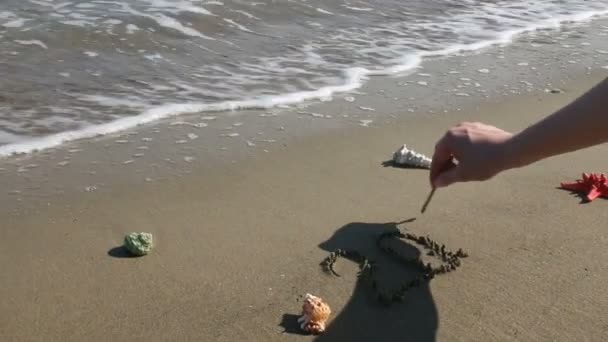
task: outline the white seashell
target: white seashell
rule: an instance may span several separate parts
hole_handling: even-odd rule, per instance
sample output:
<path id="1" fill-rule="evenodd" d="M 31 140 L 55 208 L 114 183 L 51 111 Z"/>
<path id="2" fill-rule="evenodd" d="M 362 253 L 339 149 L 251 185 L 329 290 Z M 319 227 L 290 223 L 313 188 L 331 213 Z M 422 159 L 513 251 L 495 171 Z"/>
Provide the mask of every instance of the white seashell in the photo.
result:
<path id="1" fill-rule="evenodd" d="M 408 149 L 405 144 L 397 150 L 393 155 L 393 162 L 398 165 L 403 166 L 415 167 L 429 169 L 431 164 L 431 159 L 424 155 L 415 151 Z"/>

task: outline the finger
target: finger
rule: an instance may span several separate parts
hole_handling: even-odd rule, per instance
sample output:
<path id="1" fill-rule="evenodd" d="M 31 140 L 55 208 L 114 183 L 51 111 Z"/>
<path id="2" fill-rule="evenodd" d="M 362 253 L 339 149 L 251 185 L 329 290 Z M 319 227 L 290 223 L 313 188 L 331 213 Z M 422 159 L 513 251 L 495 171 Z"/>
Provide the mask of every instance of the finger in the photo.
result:
<path id="1" fill-rule="evenodd" d="M 451 162 L 452 158 L 452 154 L 451 154 L 449 149 L 445 149 L 439 151 L 435 153 L 431 162 L 430 179 L 431 185 L 437 177 L 444 171 L 444 165 Z"/>
<path id="2" fill-rule="evenodd" d="M 432 158 L 431 165 L 430 177 L 431 185 L 434 181 L 434 180 L 442 171 L 443 166 L 447 163 L 451 161 L 453 155 L 450 142 L 452 140 L 450 133 L 446 133 L 439 141 L 436 146 L 434 154 Z"/>
<path id="3" fill-rule="evenodd" d="M 457 166 L 439 174 L 435 179 L 432 185 L 437 188 L 446 187 L 455 183 L 463 181 L 464 179 L 462 171 L 462 167 Z"/>

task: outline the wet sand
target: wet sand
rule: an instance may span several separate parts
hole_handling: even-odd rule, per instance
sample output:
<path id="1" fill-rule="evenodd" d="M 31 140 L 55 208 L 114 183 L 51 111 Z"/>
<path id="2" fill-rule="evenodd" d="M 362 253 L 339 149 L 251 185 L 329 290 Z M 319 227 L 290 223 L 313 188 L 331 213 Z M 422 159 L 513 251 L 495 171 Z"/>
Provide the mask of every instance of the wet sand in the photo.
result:
<path id="1" fill-rule="evenodd" d="M 438 191 L 424 216 L 419 211 L 429 189 L 427 171 L 398 169 L 381 165 L 404 142 L 420 152 L 431 154 L 434 142 L 448 126 L 463 120 L 479 120 L 515 131 L 560 107 L 606 76 L 597 72 L 565 83 L 559 95 L 540 91 L 494 98 L 467 111 L 448 112 L 443 115 L 404 117 L 388 125 L 357 126 L 293 140 L 290 144 L 232 162 L 216 163 L 201 161 L 176 171 L 180 177 L 168 177 L 160 181 L 127 183 L 137 174 L 133 169 L 100 163 L 95 172 L 104 185 L 94 191 L 74 191 L 55 168 L 42 164 L 34 168 L 47 175 L 45 185 L 64 186 L 61 194 L 42 193 L 17 201 L 19 194 L 3 195 L 0 283 L 0 339 L 4 341 L 82 341 L 125 340 L 272 341 L 285 340 L 346 341 L 414 341 L 601 340 L 608 332 L 608 297 L 604 289 L 608 276 L 605 222 L 608 216 L 604 199 L 581 205 L 578 197 L 557 188 L 560 182 L 574 180 L 583 172 L 602 172 L 608 147 L 602 146 L 546 160 L 527 168 L 508 172 L 486 183 L 467 183 Z M 376 302 L 365 285 L 356 283 L 356 268 L 351 262 L 339 261 L 340 279 L 324 274 L 318 264 L 335 248 L 357 248 L 387 266 L 381 272 L 389 288 L 410 275 L 376 250 L 373 242 L 377 232 L 395 228 L 395 221 L 417 218 L 399 228 L 443 242 L 451 249 L 464 248 L 470 255 L 457 271 L 410 292 L 405 303 L 386 309 Z M 334 312 L 327 333 L 318 337 L 302 336 L 294 321 L 301 308 L 301 296 L 309 292 L 327 299 Z M 124 234 L 133 231 L 149 231 L 156 237 L 156 248 L 147 257 L 128 258 L 120 248 Z M 92 142 L 86 152 L 88 161 L 104 160 L 102 142 Z M 36 180 L 25 176 L 9 185 L 17 189 L 36 188 Z M 392 103 L 373 104 L 377 112 L 393 111 Z"/>

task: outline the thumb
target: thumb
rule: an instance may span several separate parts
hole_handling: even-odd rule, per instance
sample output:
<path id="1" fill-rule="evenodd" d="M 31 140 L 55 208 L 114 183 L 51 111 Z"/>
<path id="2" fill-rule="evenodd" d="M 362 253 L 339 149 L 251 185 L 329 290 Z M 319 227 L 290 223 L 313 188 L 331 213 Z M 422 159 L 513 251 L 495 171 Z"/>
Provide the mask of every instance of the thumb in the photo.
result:
<path id="1" fill-rule="evenodd" d="M 433 185 L 437 188 L 446 187 L 452 184 L 463 180 L 462 167 L 458 166 L 450 169 L 438 175 L 435 180 Z"/>

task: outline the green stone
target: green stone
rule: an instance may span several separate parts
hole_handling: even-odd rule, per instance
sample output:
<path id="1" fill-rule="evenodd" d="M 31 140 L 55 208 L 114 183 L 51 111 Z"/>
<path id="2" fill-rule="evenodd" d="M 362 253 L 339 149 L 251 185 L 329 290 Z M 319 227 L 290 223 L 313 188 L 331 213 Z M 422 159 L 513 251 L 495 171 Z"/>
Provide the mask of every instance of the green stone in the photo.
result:
<path id="1" fill-rule="evenodd" d="M 139 256 L 145 255 L 149 253 L 153 247 L 153 239 L 152 234 L 143 232 L 139 233 L 134 232 L 125 236 L 124 243 L 127 250 L 134 255 Z"/>

